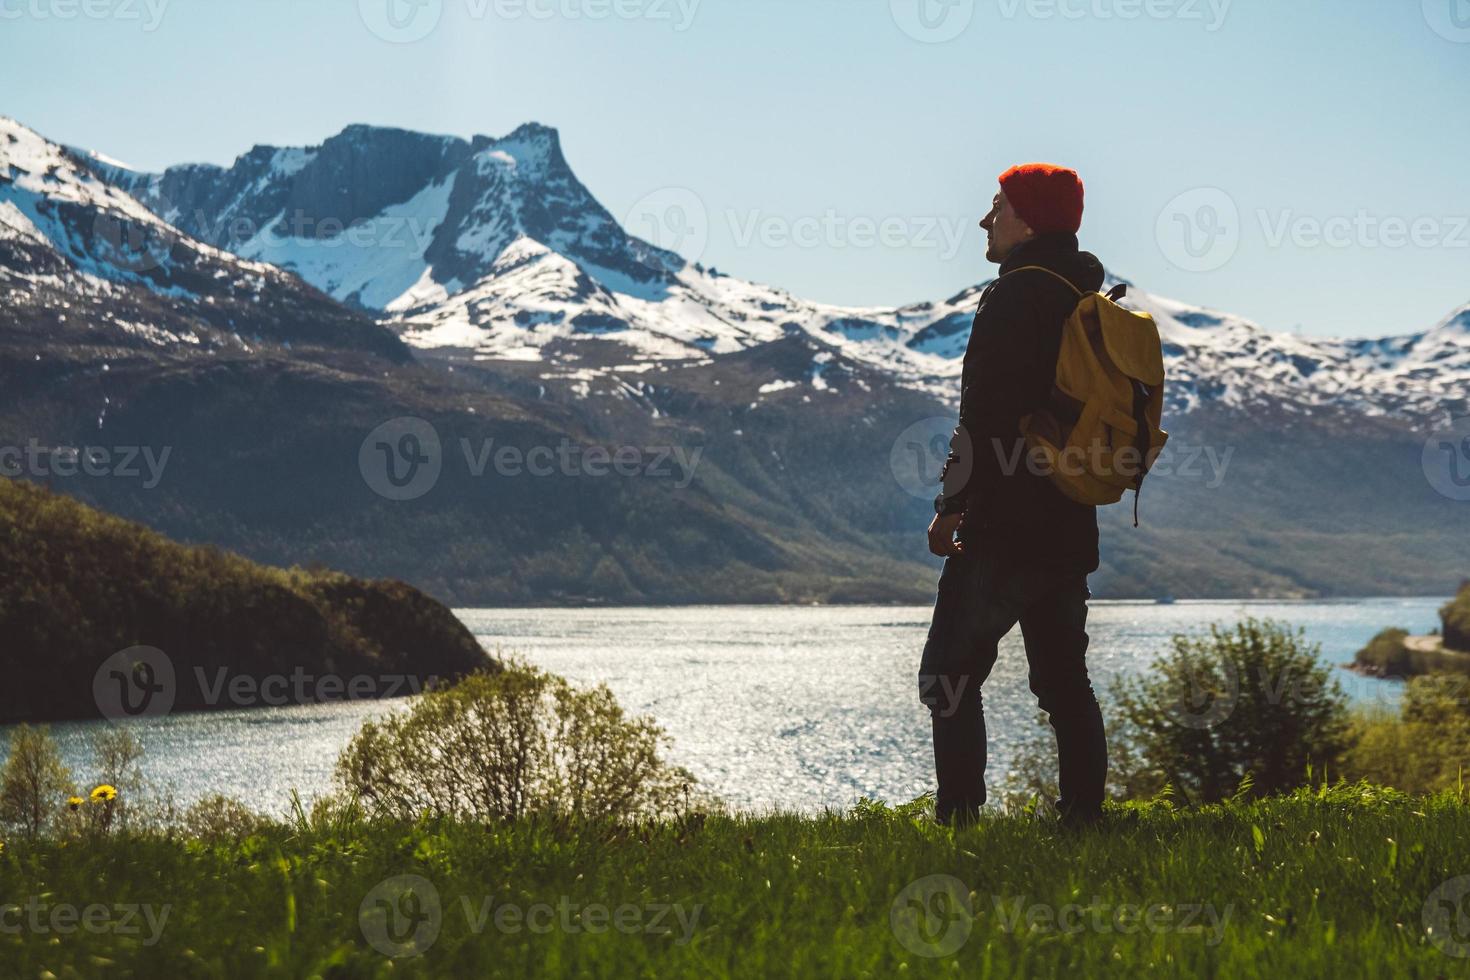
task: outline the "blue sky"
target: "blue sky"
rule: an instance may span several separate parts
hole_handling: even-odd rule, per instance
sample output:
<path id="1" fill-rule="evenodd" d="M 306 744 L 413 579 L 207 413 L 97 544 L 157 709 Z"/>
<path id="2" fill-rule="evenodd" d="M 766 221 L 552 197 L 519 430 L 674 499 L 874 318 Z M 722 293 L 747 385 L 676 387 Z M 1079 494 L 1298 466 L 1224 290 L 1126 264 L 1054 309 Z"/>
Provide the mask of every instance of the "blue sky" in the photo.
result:
<path id="1" fill-rule="evenodd" d="M 385 0 L 0 0 L 0 109 L 54 139 L 100 150 L 144 169 L 197 159 L 225 163 L 254 144 L 313 144 L 355 121 L 464 135 L 505 133 L 528 119 L 558 127 L 571 166 L 616 216 L 664 220 L 663 239 L 724 270 L 822 301 L 886 305 L 946 296 L 991 274 L 977 226 L 1004 167 L 1042 159 L 1077 166 L 1089 188 L 1082 240 L 1113 270 L 1153 292 L 1245 315 L 1272 329 L 1369 336 L 1424 329 L 1470 299 L 1470 0 L 602 0 Z"/>

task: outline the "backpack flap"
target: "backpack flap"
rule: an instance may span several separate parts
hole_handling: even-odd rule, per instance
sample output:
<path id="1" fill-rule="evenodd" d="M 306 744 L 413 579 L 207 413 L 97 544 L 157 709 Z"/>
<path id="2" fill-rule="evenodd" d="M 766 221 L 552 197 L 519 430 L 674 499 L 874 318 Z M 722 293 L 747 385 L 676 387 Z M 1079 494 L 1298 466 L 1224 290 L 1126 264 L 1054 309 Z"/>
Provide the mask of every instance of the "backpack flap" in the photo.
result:
<path id="1" fill-rule="evenodd" d="M 1109 301 L 1099 300 L 1095 305 L 1107 353 L 1121 372 L 1154 390 L 1162 385 L 1165 377 L 1161 343 L 1157 327 L 1151 315 L 1127 310 Z"/>

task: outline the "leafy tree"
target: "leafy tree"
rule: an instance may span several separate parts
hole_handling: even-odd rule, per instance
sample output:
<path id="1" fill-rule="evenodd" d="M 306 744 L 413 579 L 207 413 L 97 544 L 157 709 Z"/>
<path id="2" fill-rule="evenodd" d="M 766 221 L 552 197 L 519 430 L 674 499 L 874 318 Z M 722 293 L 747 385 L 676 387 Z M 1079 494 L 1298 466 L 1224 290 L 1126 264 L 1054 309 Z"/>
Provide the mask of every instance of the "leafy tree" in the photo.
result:
<path id="1" fill-rule="evenodd" d="M 1177 635 L 1146 675 L 1115 681 L 1112 692 L 1121 718 L 1119 744 L 1187 797 L 1202 803 L 1231 797 L 1247 783 L 1257 796 L 1283 792 L 1306 781 L 1310 766 L 1320 773 L 1335 768 L 1349 743 L 1346 698 L 1328 666 L 1320 658 L 1320 648 L 1284 624 L 1249 619 L 1227 629 L 1212 625 L 1207 635 Z"/>
<path id="2" fill-rule="evenodd" d="M 20 725 L 10 734 L 8 759 L 0 776 L 0 822 L 17 827 L 27 836 L 36 837 L 45 831 L 61 812 L 67 798 L 74 793 L 71 775 L 63 763 L 56 743 L 48 729 Z"/>

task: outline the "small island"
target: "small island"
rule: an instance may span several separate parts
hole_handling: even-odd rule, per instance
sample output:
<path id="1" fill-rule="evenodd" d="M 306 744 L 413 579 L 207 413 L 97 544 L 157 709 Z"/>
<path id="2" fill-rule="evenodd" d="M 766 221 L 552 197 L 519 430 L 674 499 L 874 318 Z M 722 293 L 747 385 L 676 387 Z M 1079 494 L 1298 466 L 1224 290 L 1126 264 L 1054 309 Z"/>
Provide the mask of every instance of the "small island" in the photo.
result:
<path id="1" fill-rule="evenodd" d="M 1351 668 L 1364 675 L 1383 678 L 1403 678 L 1440 673 L 1470 673 L 1470 581 L 1463 583 L 1456 597 L 1440 611 L 1442 627 L 1438 632 L 1417 636 L 1397 627 L 1383 630 L 1355 655 Z"/>
<path id="2" fill-rule="evenodd" d="M 0 482 L 0 664 L 7 681 L 0 689 L 0 724 L 108 717 L 112 687 L 133 683 L 130 671 L 145 671 L 147 685 L 164 690 L 165 711 L 190 711 L 394 697 L 498 666 L 447 607 L 411 586 L 397 581 L 367 581 L 328 570 L 270 568 L 214 547 L 193 547 L 174 542 L 143 526 L 107 515 L 75 499 L 26 482 L 3 478 Z M 136 714 L 141 700 L 132 699 L 122 713 Z"/>

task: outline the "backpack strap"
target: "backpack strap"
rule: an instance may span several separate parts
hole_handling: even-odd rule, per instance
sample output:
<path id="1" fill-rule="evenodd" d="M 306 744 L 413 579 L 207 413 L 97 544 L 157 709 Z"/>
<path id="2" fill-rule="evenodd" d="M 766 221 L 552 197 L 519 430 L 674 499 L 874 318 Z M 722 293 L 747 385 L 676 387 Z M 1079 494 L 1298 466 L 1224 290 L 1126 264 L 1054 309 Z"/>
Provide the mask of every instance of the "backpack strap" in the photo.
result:
<path id="1" fill-rule="evenodd" d="M 1132 382 L 1133 396 L 1133 416 L 1136 426 L 1135 448 L 1140 454 L 1140 469 L 1133 486 L 1135 494 L 1133 524 L 1136 529 L 1139 525 L 1138 509 L 1142 486 L 1149 469 L 1147 457 L 1152 441 L 1151 431 L 1147 417 L 1147 408 L 1152 396 L 1151 389 L 1135 378 Z"/>
<path id="2" fill-rule="evenodd" d="M 1035 270 L 1044 272 L 1060 280 L 1073 290 L 1080 297 L 1088 294 L 1064 276 L 1051 269 L 1036 265 L 1017 268 L 1010 273 L 1005 274 L 1006 276 L 1023 271 Z M 1125 283 L 1118 283 L 1104 295 L 1109 300 L 1116 303 L 1125 297 L 1129 286 Z"/>

